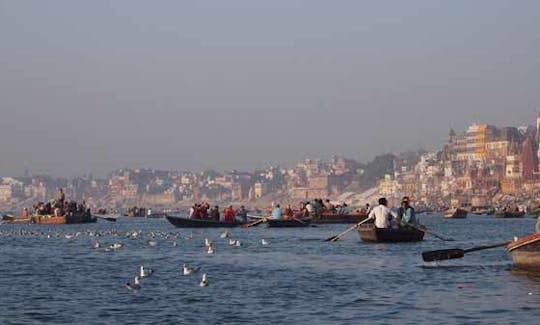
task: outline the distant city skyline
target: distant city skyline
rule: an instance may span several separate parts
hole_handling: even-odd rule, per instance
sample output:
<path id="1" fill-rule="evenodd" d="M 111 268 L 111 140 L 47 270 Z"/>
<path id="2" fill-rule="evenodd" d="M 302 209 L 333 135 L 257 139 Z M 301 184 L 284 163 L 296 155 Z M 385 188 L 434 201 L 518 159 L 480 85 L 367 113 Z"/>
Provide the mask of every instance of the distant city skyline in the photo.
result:
<path id="1" fill-rule="evenodd" d="M 307 158 L 329 159 L 336 153 L 366 163 L 379 154 L 421 149 L 434 150 L 442 147 L 451 127 L 460 132 L 473 122 L 499 126 L 535 125 L 540 106 L 540 22 L 537 18 L 540 3 L 535 1 L 414 1 L 402 2 L 346 1 L 338 4 L 324 1 L 274 1 L 270 3 L 233 0 L 221 3 L 171 2 L 159 6 L 145 1 L 85 2 L 0 1 L 0 35 L 4 44 L 0 56 L 0 176 L 21 176 L 26 168 L 33 172 L 69 177 L 92 173 L 98 177 L 119 168 L 150 168 L 170 170 L 249 170 L 273 165 L 290 166 Z"/>

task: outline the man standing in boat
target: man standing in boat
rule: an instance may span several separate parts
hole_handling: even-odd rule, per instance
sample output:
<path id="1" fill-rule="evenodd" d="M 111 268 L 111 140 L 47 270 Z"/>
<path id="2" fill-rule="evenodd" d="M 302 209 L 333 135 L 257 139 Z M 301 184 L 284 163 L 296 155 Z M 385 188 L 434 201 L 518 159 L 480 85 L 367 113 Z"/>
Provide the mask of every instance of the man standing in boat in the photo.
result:
<path id="1" fill-rule="evenodd" d="M 400 226 L 402 227 L 406 227 L 409 225 L 416 225 L 417 223 L 417 219 L 415 215 L 415 211 L 413 207 L 411 205 L 410 207 L 409 197 L 405 195 L 402 199 L 400 208 L 398 210 L 398 216 L 401 221 L 400 222 Z"/>
<path id="2" fill-rule="evenodd" d="M 373 208 L 369 214 L 368 219 L 375 219 L 375 226 L 378 228 L 389 228 L 391 224 L 391 219 L 397 219 L 396 213 L 390 210 L 387 206 L 387 200 L 384 196 L 378 200 L 379 205 Z"/>

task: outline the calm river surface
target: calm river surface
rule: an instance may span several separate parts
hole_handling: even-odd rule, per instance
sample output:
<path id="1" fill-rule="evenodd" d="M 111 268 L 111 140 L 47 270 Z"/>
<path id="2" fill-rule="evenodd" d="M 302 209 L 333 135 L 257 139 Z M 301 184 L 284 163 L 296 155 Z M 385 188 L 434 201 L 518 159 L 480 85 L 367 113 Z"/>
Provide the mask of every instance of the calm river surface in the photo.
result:
<path id="1" fill-rule="evenodd" d="M 52 323 L 105 324 L 350 324 L 534 324 L 540 321 L 540 278 L 513 271 L 510 254 L 503 248 L 468 253 L 464 258 L 435 263 L 423 263 L 421 251 L 456 247 L 464 248 L 510 240 L 515 236 L 523 236 L 534 232 L 535 219 L 498 219 L 488 216 L 470 216 L 466 219 L 445 219 L 439 216 L 421 216 L 422 222 L 435 232 L 456 239 L 450 243 L 426 235 L 424 242 L 400 244 L 364 244 L 353 231 L 342 241 L 331 243 L 322 240 L 345 229 L 351 225 L 327 225 L 298 229 L 269 229 L 264 226 L 231 230 L 232 238 L 241 240 L 241 247 L 229 246 L 228 240 L 219 238 L 224 229 L 176 229 L 164 219 L 141 219 L 121 218 L 116 223 L 100 220 L 95 224 L 49 226 L 4 224 L 0 226 L 0 324 L 33 324 Z M 123 286 L 136 275 L 141 264 L 154 270 L 152 276 L 142 279 L 140 291 L 131 292 Z M 194 276 L 181 276 L 180 270 L 183 263 L 202 268 Z M 205 253 L 204 238 L 210 238 L 216 245 L 216 252 L 212 255 Z M 96 240 L 104 247 L 121 242 L 123 247 L 113 251 L 92 248 Z M 208 273 L 209 287 L 201 288 L 199 284 L 203 272 Z M 127 237 L 126 232 L 142 231 L 136 238 Z M 263 238 L 269 241 L 270 245 L 262 245 Z"/>

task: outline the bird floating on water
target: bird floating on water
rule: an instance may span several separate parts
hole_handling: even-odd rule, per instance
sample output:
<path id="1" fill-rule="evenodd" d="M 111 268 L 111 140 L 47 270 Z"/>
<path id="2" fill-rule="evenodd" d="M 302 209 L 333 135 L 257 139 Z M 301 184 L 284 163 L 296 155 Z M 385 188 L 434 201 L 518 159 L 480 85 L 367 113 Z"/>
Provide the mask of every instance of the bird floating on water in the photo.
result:
<path id="1" fill-rule="evenodd" d="M 143 265 L 141 265 L 139 269 L 139 278 L 142 278 L 150 276 L 153 272 L 153 270 L 151 269 L 145 269 Z"/>
<path id="2" fill-rule="evenodd" d="M 239 247 L 241 246 L 241 242 L 239 240 L 229 239 L 229 245 Z"/>
<path id="3" fill-rule="evenodd" d="M 201 288 L 202 287 L 204 287 L 208 286 L 209 283 L 206 276 L 206 273 L 204 273 L 202 277 L 202 279 L 200 283 Z"/>
<path id="4" fill-rule="evenodd" d="M 157 245 L 157 242 L 154 240 L 150 240 L 147 242 L 149 246 L 153 247 Z"/>
<path id="5" fill-rule="evenodd" d="M 205 246 L 208 247 L 212 245 L 212 241 L 211 241 L 207 238 L 205 238 Z"/>
<path id="6" fill-rule="evenodd" d="M 135 291 L 140 289 L 141 287 L 139 282 L 139 278 L 140 277 L 136 276 L 133 281 L 133 283 L 128 282 L 128 283 L 125 284 L 126 288 L 132 291 Z"/>
<path id="7" fill-rule="evenodd" d="M 215 245 L 211 244 L 207 247 L 207 254 L 213 254 L 214 252 L 214 246 Z"/>
<path id="8" fill-rule="evenodd" d="M 269 242 L 265 239 L 261 239 L 261 244 L 264 245 L 269 245 Z"/>
<path id="9" fill-rule="evenodd" d="M 200 268 L 200 267 L 191 268 L 186 265 L 188 264 L 183 264 L 182 273 L 185 276 L 190 275 L 197 272 Z"/>
<path id="10" fill-rule="evenodd" d="M 226 238 L 230 237 L 230 232 L 226 230 L 226 231 L 221 234 L 220 237 L 221 238 Z"/>
<path id="11" fill-rule="evenodd" d="M 93 243 L 93 248 L 96 249 L 100 248 L 100 243 L 97 241 Z"/>
<path id="12" fill-rule="evenodd" d="M 114 243 L 110 245 L 109 248 L 113 250 L 119 249 L 119 248 L 123 247 L 123 244 L 119 243 Z"/>

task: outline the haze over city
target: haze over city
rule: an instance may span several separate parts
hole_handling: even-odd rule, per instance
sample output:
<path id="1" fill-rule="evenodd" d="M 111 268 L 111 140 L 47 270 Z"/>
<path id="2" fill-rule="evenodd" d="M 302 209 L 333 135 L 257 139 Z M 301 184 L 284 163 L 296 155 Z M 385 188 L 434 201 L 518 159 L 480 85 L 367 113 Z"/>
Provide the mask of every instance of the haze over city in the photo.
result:
<path id="1" fill-rule="evenodd" d="M 0 127 L 0 175 L 21 175 L 25 169 L 68 177 L 88 173 L 103 174 L 120 167 L 149 167 L 163 169 L 244 169 L 291 164 L 309 157 L 326 158 L 339 153 L 365 162 L 382 153 L 422 149 L 431 150 L 441 148 L 451 127 L 461 131 L 474 122 L 504 126 L 533 124 L 540 109 L 540 22 L 538 1 L 404 1 L 286 1 L 258 2 L 245 0 L 220 2 L 176 1 L 158 3 L 142 1 L 86 2 L 0 1 L 0 94 L 1 102 Z"/>

